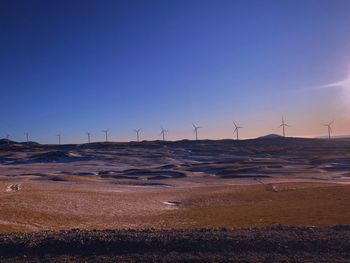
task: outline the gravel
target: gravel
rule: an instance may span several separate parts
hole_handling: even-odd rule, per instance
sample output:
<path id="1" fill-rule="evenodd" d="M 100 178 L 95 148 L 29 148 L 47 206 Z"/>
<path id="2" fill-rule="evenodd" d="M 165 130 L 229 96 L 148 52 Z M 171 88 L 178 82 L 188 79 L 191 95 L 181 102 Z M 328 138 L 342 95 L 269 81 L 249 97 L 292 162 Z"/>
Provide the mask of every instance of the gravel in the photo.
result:
<path id="1" fill-rule="evenodd" d="M 76 229 L 56 232 L 20 233 L 0 234 L 0 262 L 149 262 L 350 262 L 350 224 L 331 227 L 305 227 L 301 228 L 295 227 L 277 226 L 269 228 L 229 229 L 206 229 L 166 230 L 148 229 L 142 230 L 96 230 L 88 231 Z"/>

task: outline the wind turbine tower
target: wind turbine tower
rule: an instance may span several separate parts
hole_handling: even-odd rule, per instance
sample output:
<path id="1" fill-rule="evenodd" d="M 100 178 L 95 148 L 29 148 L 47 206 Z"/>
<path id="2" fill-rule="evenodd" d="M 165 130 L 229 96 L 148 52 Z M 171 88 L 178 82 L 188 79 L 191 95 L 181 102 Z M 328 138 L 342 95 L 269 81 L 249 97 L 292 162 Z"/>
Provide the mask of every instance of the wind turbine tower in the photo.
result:
<path id="1" fill-rule="evenodd" d="M 101 131 L 105 133 L 105 142 L 108 142 L 108 135 L 109 129 Z"/>
<path id="2" fill-rule="evenodd" d="M 61 137 L 62 133 L 61 132 L 55 136 L 59 137 L 58 138 L 58 144 L 61 145 Z"/>
<path id="3" fill-rule="evenodd" d="M 137 142 L 141 141 L 140 140 L 140 135 L 139 137 L 141 129 L 140 127 L 139 129 L 135 129 L 134 132 L 136 132 L 137 138 Z"/>
<path id="4" fill-rule="evenodd" d="M 29 133 L 27 132 L 25 133 L 26 137 L 26 142 L 29 143 Z"/>
<path id="5" fill-rule="evenodd" d="M 198 139 L 198 129 L 202 128 L 203 127 L 197 126 L 194 124 L 192 124 L 193 126 L 196 139 L 197 141 Z"/>
<path id="6" fill-rule="evenodd" d="M 87 137 L 88 139 L 88 143 L 92 142 L 91 141 L 90 138 L 91 133 L 90 132 L 86 132 Z"/>
<path id="7" fill-rule="evenodd" d="M 286 124 L 284 120 L 284 117 L 282 117 L 282 122 L 280 126 L 278 127 L 282 127 L 283 135 L 283 137 L 286 137 L 285 128 L 286 127 L 290 127 L 290 125 Z"/>
<path id="8" fill-rule="evenodd" d="M 233 122 L 233 123 L 235 127 L 233 134 L 237 133 L 236 134 L 236 139 L 239 140 L 239 129 L 244 128 L 240 126 L 237 126 L 235 122 Z"/>
<path id="9" fill-rule="evenodd" d="M 334 122 L 334 120 L 329 123 L 327 124 L 321 124 L 322 126 L 326 126 L 328 130 L 328 139 L 331 139 L 331 133 L 332 129 L 331 126 Z"/>
<path id="10" fill-rule="evenodd" d="M 165 141 L 165 133 L 169 132 L 166 130 L 162 127 L 161 126 L 161 131 L 160 135 L 162 135 L 162 136 L 163 141 Z"/>

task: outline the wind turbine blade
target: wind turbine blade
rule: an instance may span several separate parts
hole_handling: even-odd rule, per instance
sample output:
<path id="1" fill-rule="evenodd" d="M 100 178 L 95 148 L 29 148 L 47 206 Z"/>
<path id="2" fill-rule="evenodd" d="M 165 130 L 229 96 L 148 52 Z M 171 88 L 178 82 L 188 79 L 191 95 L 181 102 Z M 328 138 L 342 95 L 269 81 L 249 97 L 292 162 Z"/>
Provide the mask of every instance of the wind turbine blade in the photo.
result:
<path id="1" fill-rule="evenodd" d="M 331 125 L 334 123 L 334 120 L 333 120 L 328 124 Z"/>

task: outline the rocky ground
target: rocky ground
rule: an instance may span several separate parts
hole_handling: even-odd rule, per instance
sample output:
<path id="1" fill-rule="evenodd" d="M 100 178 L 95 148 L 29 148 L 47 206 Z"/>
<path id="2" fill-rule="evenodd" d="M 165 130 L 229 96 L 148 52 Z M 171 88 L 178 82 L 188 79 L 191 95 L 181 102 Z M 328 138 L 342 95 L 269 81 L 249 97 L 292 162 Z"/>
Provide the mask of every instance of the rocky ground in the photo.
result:
<path id="1" fill-rule="evenodd" d="M 319 262 L 350 262 L 350 225 L 320 228 L 313 227 L 303 228 L 277 226 L 272 228 L 230 229 L 157 230 L 121 230 L 87 231 L 75 230 L 56 232 L 41 232 L 33 234 L 7 234 L 0 235 L 0 262 L 102 262 Z"/>

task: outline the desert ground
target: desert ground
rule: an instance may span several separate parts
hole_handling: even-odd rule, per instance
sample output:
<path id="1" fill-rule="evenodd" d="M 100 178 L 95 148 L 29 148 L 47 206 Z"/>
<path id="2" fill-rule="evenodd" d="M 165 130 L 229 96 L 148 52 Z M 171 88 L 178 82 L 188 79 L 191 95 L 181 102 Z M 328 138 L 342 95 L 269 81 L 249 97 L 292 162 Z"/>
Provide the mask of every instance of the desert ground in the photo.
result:
<path id="1" fill-rule="evenodd" d="M 253 228 L 252 235 L 276 235 L 277 248 L 279 235 L 285 235 L 285 242 L 293 243 L 293 236 L 297 235 L 302 241 L 308 232 L 326 233 L 328 238 L 333 236 L 344 250 L 350 247 L 349 241 L 350 207 L 350 140 L 342 139 L 333 140 L 290 138 L 269 136 L 250 140 L 210 140 L 190 141 L 186 140 L 173 142 L 153 141 L 122 143 L 95 143 L 76 145 L 46 145 L 0 141 L 0 247 L 5 247 L 17 240 L 39 240 L 38 245 L 51 235 L 55 243 L 63 237 L 74 240 L 76 235 L 83 235 L 82 240 L 90 240 L 87 233 L 95 233 L 92 238 L 101 241 L 110 228 L 119 235 L 128 229 L 137 236 L 144 235 L 147 230 L 170 240 L 177 239 L 175 232 L 181 236 L 192 235 L 194 239 L 202 237 L 200 229 L 206 229 L 224 243 L 237 234 L 238 228 L 246 234 Z M 304 253 L 306 259 L 314 258 L 321 262 L 332 257 L 339 262 L 350 260 L 350 254 L 333 251 L 315 258 L 312 253 L 318 254 L 317 250 Z M 2 260 L 23 260 L 22 256 L 11 254 L 2 255 Z M 268 261 L 268 254 L 252 256 L 248 262 L 258 262 L 263 259 Z M 137 251 L 131 256 L 123 259 L 139 259 L 143 252 Z M 217 261 L 226 261 L 208 254 L 205 258 Z M 78 260 L 66 255 L 56 260 Z M 275 259 L 287 259 L 290 251 Z M 202 253 L 192 259 L 203 261 Z M 321 246 L 330 243 L 321 238 Z M 175 260 L 182 260 L 175 250 Z M 313 238 L 318 241 L 316 233 L 308 242 Z M 30 253 L 22 247 L 25 255 Z M 153 255 L 156 262 L 160 256 Z M 333 252 L 338 253 L 338 257 L 334 257 Z M 234 258 L 239 262 L 237 254 Z"/>

